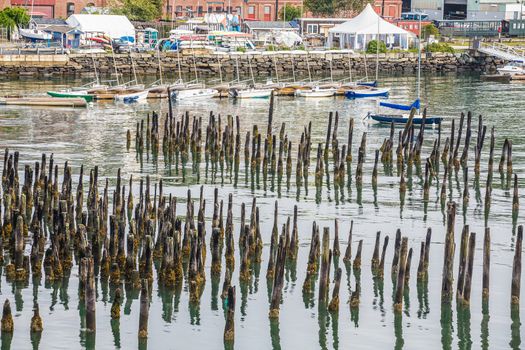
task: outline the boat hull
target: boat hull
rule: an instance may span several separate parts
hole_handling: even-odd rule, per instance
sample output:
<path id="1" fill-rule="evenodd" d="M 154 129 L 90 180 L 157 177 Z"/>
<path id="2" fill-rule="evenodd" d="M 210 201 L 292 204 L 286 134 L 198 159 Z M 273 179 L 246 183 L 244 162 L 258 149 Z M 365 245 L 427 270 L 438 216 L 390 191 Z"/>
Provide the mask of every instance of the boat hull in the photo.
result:
<path id="1" fill-rule="evenodd" d="M 389 93 L 389 89 L 372 89 L 368 90 L 349 90 L 345 92 L 345 96 L 352 99 L 357 98 L 378 97 L 387 97 Z"/>
<path id="2" fill-rule="evenodd" d="M 95 96 L 90 94 L 85 93 L 71 92 L 64 92 L 48 91 L 47 94 L 52 97 L 63 98 L 81 98 L 85 100 L 87 102 L 91 102 L 93 101 Z"/>
<path id="3" fill-rule="evenodd" d="M 188 90 L 178 90 L 173 92 L 173 96 L 174 96 L 176 100 L 190 100 L 205 99 L 217 97 L 219 93 L 218 90 L 214 89 L 190 89 Z"/>
<path id="4" fill-rule="evenodd" d="M 136 102 L 146 100 L 149 92 L 147 90 L 143 91 L 117 95 L 114 97 L 116 101 L 120 101 L 129 103 L 130 102 Z"/>
<path id="5" fill-rule="evenodd" d="M 236 98 L 242 99 L 261 98 L 268 98 L 271 96 L 273 89 L 260 89 L 244 90 L 240 90 L 234 89 L 230 91 L 230 96 Z"/>
<path id="6" fill-rule="evenodd" d="M 369 114 L 368 117 L 373 120 L 379 123 L 386 124 L 393 124 L 391 123 L 403 125 L 407 123 L 409 119 L 408 116 L 402 115 L 375 114 Z M 429 126 L 441 124 L 444 118 L 440 117 L 426 117 L 425 121 L 425 125 Z M 420 125 L 424 122 L 422 117 L 414 117 L 411 122 L 415 125 Z"/>

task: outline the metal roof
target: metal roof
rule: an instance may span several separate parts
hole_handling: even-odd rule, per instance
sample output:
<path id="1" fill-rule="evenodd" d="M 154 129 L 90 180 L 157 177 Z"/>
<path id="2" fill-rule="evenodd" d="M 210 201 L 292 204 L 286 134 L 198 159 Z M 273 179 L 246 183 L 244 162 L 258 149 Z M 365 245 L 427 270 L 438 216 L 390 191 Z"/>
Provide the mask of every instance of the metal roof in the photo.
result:
<path id="1" fill-rule="evenodd" d="M 264 29 L 293 29 L 292 25 L 288 22 L 278 21 L 246 21 L 244 22 L 247 28 L 251 30 Z"/>

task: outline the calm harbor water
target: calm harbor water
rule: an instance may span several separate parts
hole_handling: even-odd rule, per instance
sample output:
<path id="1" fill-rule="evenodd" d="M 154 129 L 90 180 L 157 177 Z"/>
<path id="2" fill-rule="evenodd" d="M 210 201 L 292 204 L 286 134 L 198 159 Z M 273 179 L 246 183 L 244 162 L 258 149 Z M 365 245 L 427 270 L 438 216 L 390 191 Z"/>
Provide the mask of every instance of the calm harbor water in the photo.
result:
<path id="1" fill-rule="evenodd" d="M 165 164 L 161 156 L 157 161 L 137 157 L 134 148 L 126 149 L 126 131 L 130 129 L 134 138 L 136 123 L 153 111 L 167 112 L 167 100 L 133 105 L 97 103 L 85 110 L 11 107 L 0 106 L 0 147 L 20 152 L 20 168 L 40 160 L 42 153 L 53 153 L 60 170 L 66 160 L 73 168 L 76 181 L 81 163 L 88 169 L 99 165 L 99 179 L 109 178 L 114 186 L 118 167 L 125 178 L 151 176 L 154 182 L 163 177 L 165 193 L 185 198 L 188 187 L 197 198 L 200 185 L 205 184 L 207 224 L 211 225 L 213 187 L 219 187 L 220 198 L 226 201 L 229 193 L 234 193 L 234 230 L 237 243 L 240 206 L 243 201 L 250 207 L 253 196 L 257 197 L 265 245 L 260 273 L 247 285 L 240 285 L 237 267 L 231 285 L 237 285 L 237 307 L 235 315 L 235 349 L 270 349 L 343 349 L 494 348 L 521 349 L 525 326 L 520 326 L 520 316 L 525 319 L 525 291 L 519 311 L 511 313 L 510 302 L 511 271 L 515 237 L 512 219 L 512 192 L 495 172 L 491 211 L 487 223 L 492 232 L 491 261 L 491 292 L 489 304 L 482 308 L 481 291 L 483 233 L 485 225 L 483 206 L 489 138 L 488 130 L 482 158 L 480 199 L 472 186 L 469 204 L 464 213 L 460 204 L 456 222 L 456 248 L 458 252 L 461 227 L 466 223 L 477 236 L 470 312 L 441 306 L 440 296 L 445 220 L 439 201 L 439 189 L 433 184 L 428 209 L 424 212 L 422 179 L 414 174 L 409 183 L 404 203 L 400 203 L 397 175 L 386 175 L 383 166 L 379 167 L 378 190 L 375 196 L 370 183 L 374 152 L 389 134 L 389 128 L 362 122 L 367 112 L 376 108 L 377 101 L 339 98 L 309 100 L 278 97 L 275 102 L 274 133 L 285 121 L 287 133 L 296 146 L 303 128 L 312 122 L 312 146 L 324 142 L 329 111 L 339 111 L 339 139 L 346 144 L 349 118 L 355 118 L 352 171 L 354 175 L 360 135 L 367 131 L 367 148 L 362 193 L 359 197 L 354 184 L 339 193 L 327 187 L 317 196 L 312 177 L 309 190 L 283 186 L 280 190 L 252 183 L 241 174 L 236 186 L 230 176 L 213 178 L 202 170 L 199 184 L 189 165 L 186 172 Z M 69 279 L 47 286 L 43 281 L 22 285 L 6 281 L 3 275 L 0 281 L 1 302 L 9 297 L 13 310 L 15 330 L 11 340 L 2 335 L 2 348 L 23 349 L 31 348 L 54 349 L 98 348 L 211 349 L 223 348 L 224 312 L 218 294 L 223 281 L 213 280 L 208 274 L 211 258 L 206 259 L 207 280 L 199 306 L 190 305 L 186 283 L 181 290 L 165 290 L 154 281 L 150 305 L 148 342 L 139 344 L 138 335 L 139 292 L 125 291 L 120 322 L 111 321 L 110 310 L 114 288 L 97 280 L 97 329 L 95 342 L 86 338 L 79 312 L 77 267 L 73 268 Z M 505 137 L 513 140 L 513 170 L 521 179 L 525 172 L 525 141 L 522 130 L 525 85 L 507 85 L 480 81 L 478 76 L 454 75 L 424 76 L 421 97 L 430 114 L 445 116 L 442 144 L 450 132 L 450 122 L 462 112 L 473 111 L 473 125 L 477 126 L 477 115 L 482 114 L 486 125 L 496 129 L 496 163 Z M 304 298 L 301 288 L 306 272 L 312 222 L 333 229 L 335 217 L 339 219 L 341 250 L 345 249 L 350 222 L 354 220 L 353 249 L 355 253 L 359 239 L 363 239 L 363 265 L 361 271 L 361 301 L 358 312 L 351 312 L 348 302 L 351 288 L 355 289 L 356 275 L 340 261 L 343 270 L 339 314 L 334 314 L 318 309 L 316 296 Z M 294 204 L 298 205 L 300 249 L 296 265 L 287 267 L 279 322 L 270 322 L 266 270 L 275 199 L 279 201 L 280 225 L 292 214 Z M 221 115 L 239 115 L 242 129 L 247 132 L 254 123 L 265 131 L 268 111 L 268 100 L 234 101 L 218 100 L 174 104 L 176 116 L 188 111 L 193 115 L 208 117 L 210 110 Z M 396 228 L 408 237 L 413 251 L 410 286 L 400 316 L 393 312 L 393 284 L 389 274 Z M 0 95 L 19 93 L 35 94 L 82 82 L 76 81 L 20 81 L 0 82 Z M 373 279 L 370 264 L 377 230 L 390 237 L 383 283 Z M 416 97 L 415 77 L 385 77 L 381 82 L 392 88 L 391 99 L 404 104 Z M 428 227 L 433 229 L 428 285 L 417 285 L 416 276 L 419 247 Z M 40 339 L 31 339 L 29 330 L 33 301 L 37 297 L 45 328 Z M 461 203 L 462 173 L 453 178 L 451 197 Z M 428 129 L 423 154 L 428 156 L 438 131 Z M 522 223 L 524 209 L 522 204 L 517 223 Z M 470 156 L 473 169 L 473 145 L 472 141 Z M 315 159 L 310 166 L 311 173 L 315 167 Z M 471 168 L 471 187 L 474 176 Z"/>

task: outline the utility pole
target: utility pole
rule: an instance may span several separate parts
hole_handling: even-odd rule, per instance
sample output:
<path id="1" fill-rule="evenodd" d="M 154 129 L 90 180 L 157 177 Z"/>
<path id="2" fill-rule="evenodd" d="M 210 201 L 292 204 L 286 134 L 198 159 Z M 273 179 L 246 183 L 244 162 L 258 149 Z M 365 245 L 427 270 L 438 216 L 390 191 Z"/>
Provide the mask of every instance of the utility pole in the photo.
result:
<path id="1" fill-rule="evenodd" d="M 275 21 L 278 21 L 278 12 L 279 0 L 275 0 Z"/>
<path id="2" fill-rule="evenodd" d="M 384 15 L 385 1 L 386 0 L 382 0 L 381 11 L 381 16 L 383 19 Z"/>

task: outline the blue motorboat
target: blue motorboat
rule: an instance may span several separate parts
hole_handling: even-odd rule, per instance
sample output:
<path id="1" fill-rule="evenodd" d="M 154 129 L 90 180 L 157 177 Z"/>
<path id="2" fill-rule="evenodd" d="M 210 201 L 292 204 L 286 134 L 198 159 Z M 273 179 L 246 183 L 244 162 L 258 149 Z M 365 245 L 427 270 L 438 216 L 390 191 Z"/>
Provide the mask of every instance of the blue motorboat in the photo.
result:
<path id="1" fill-rule="evenodd" d="M 378 84 L 376 80 L 372 81 L 363 81 L 357 82 L 357 85 L 361 86 L 376 87 L 378 86 Z"/>
<path id="2" fill-rule="evenodd" d="M 375 97 L 387 97 L 390 89 L 388 88 L 371 88 L 369 89 L 363 89 L 349 90 L 345 92 L 345 96 L 350 99 L 360 98 Z"/>
<path id="3" fill-rule="evenodd" d="M 377 114 L 372 113 L 368 113 L 366 117 L 380 123 L 385 124 L 401 124 L 403 125 L 407 123 L 409 119 L 409 115 L 399 115 L 377 113 Z M 415 115 L 412 119 L 412 124 L 417 125 L 422 125 L 424 120 L 425 126 L 430 127 L 441 124 L 444 118 L 440 117 L 428 117 L 424 118 L 419 115 Z"/>

